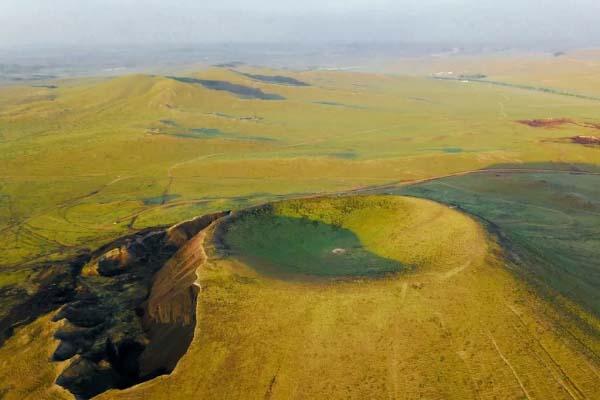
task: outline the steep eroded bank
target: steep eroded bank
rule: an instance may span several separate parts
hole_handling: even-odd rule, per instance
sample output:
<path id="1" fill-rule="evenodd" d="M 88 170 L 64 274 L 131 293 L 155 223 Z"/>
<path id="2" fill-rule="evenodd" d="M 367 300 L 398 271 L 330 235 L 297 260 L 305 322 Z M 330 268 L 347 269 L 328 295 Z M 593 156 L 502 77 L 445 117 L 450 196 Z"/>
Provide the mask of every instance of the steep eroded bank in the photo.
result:
<path id="1" fill-rule="evenodd" d="M 195 323 L 195 306 L 198 289 L 195 285 L 195 270 L 204 258 L 201 249 L 202 231 L 229 212 L 222 212 L 196 218 L 166 229 L 151 229 L 119 239 L 95 252 L 76 279 L 73 299 L 63 306 L 56 316 L 57 320 L 65 319 L 64 325 L 55 335 L 61 342 L 53 356 L 55 361 L 71 361 L 56 381 L 79 398 L 89 398 L 112 388 L 122 389 L 172 371 L 192 340 Z"/>

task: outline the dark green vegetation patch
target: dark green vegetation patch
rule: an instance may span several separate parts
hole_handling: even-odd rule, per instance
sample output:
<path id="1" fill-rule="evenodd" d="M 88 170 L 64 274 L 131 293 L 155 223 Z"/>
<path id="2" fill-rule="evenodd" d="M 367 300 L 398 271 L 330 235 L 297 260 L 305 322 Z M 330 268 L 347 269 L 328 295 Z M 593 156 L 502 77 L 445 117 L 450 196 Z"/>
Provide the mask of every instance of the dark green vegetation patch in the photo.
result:
<path id="1" fill-rule="evenodd" d="M 173 134 L 176 136 L 190 138 L 212 138 L 222 136 L 224 136 L 224 134 L 221 130 L 212 128 L 193 128 L 185 132 Z"/>
<path id="2" fill-rule="evenodd" d="M 366 107 L 361 106 L 357 105 L 345 104 L 336 102 L 328 101 L 314 101 L 313 103 L 315 104 L 328 106 L 345 108 L 356 109 L 366 109 Z"/>
<path id="3" fill-rule="evenodd" d="M 448 153 L 459 153 L 463 152 L 463 149 L 459 147 L 444 147 L 442 150 L 443 152 Z"/>
<path id="4" fill-rule="evenodd" d="M 332 157 L 340 159 L 346 159 L 350 160 L 357 159 L 359 154 L 353 151 L 345 151 L 343 152 L 338 152 L 329 154 L 330 157 Z"/>
<path id="5" fill-rule="evenodd" d="M 153 134 L 168 135 L 186 139 L 209 139 L 220 138 L 230 140 L 258 142 L 273 142 L 277 140 L 269 137 L 252 135 L 248 135 L 232 132 L 225 132 L 217 128 L 208 128 L 204 127 L 198 128 L 189 128 L 179 125 L 176 121 L 170 120 L 160 120 L 161 128 L 150 128 L 149 131 Z"/>
<path id="6" fill-rule="evenodd" d="M 167 203 L 173 200 L 175 200 L 181 197 L 181 195 L 177 194 L 167 194 L 165 195 L 164 195 L 153 197 L 144 198 L 143 201 L 144 205 L 158 205 Z"/>
<path id="7" fill-rule="evenodd" d="M 558 173 L 485 173 L 445 178 L 399 189 L 397 193 L 422 197 L 456 206 L 488 222 L 490 226 L 500 232 L 507 248 L 523 271 L 532 278 L 549 286 L 599 315 L 600 311 L 600 230 L 600 174 Z"/>

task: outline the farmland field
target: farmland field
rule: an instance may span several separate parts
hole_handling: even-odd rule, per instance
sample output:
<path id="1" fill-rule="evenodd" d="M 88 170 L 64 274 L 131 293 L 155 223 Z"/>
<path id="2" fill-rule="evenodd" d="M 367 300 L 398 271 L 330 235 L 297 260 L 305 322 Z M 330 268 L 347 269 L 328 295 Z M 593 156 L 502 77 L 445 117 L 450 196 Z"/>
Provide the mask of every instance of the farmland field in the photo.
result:
<path id="1" fill-rule="evenodd" d="M 369 72 L 270 69 L 246 66 L 205 68 L 196 72 L 57 80 L 45 86 L 20 84 L 0 87 L 0 381 L 0 399 L 73 398 L 57 378 L 80 379 L 88 370 L 72 367 L 85 358 L 100 376 L 109 376 L 97 398 L 357 398 L 593 399 L 600 396 L 597 386 L 600 368 L 600 146 L 573 138 L 600 136 L 600 86 L 595 52 L 587 51 L 556 59 L 524 54 L 516 65 L 507 57 L 406 60 Z M 103 343 L 130 343 L 132 332 L 151 332 L 136 345 L 152 349 L 164 342 L 162 327 L 179 319 L 186 309 L 185 326 L 195 322 L 193 338 L 174 370 L 126 374 L 122 365 L 104 355 Z M 99 286 L 104 301 L 122 298 L 110 295 L 116 286 L 131 309 L 117 312 L 103 333 L 56 316 L 76 306 Z M 117 270 L 129 266 L 123 243 L 141 243 L 149 234 L 161 235 L 159 261 L 172 268 L 155 280 Z M 163 281 L 173 278 L 176 290 L 181 290 L 177 267 L 184 264 L 201 289 L 191 306 L 184 292 L 185 307 L 176 308 Z M 56 360 L 57 332 L 81 331 L 93 335 L 69 350 L 75 356 Z M 191 233 L 167 227 L 199 216 L 231 210 L 232 214 Z M 141 289 L 128 281 L 138 279 L 155 285 Z M 158 305 L 154 315 L 145 309 L 154 299 Z M 131 264 L 143 271 L 146 256 Z M 581 59 L 588 61 L 581 73 L 577 68 Z"/>

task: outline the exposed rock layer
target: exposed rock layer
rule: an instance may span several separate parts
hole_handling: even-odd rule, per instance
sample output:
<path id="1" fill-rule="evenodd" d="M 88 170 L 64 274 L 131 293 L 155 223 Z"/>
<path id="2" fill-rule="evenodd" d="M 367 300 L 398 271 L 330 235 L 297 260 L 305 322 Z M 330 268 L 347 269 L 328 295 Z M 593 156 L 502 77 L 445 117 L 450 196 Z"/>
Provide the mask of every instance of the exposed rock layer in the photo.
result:
<path id="1" fill-rule="evenodd" d="M 124 388 L 172 371 L 192 340 L 195 324 L 195 306 L 198 289 L 194 284 L 196 278 L 195 271 L 204 259 L 202 230 L 229 213 L 218 213 L 200 217 L 171 227 L 147 230 L 117 240 L 93 253 L 75 282 L 74 297 L 57 312 L 56 320 L 65 319 L 65 324 L 55 335 L 61 342 L 53 356 L 56 361 L 71 360 L 70 364 L 57 380 L 58 384 L 68 389 L 79 398 L 88 398 L 112 388 Z"/>

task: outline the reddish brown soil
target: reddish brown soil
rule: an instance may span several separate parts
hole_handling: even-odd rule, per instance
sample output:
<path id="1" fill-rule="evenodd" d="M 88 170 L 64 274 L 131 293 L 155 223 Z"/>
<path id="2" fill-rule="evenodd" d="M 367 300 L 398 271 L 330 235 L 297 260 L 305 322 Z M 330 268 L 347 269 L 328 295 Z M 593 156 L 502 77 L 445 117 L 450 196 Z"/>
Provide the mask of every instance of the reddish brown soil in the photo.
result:
<path id="1" fill-rule="evenodd" d="M 517 122 L 531 127 L 538 128 L 554 128 L 559 127 L 563 125 L 570 124 L 586 128 L 595 129 L 600 130 L 600 123 L 586 122 L 578 122 L 571 119 L 565 118 L 549 118 L 547 119 L 540 119 L 522 120 L 518 120 Z"/>
<path id="2" fill-rule="evenodd" d="M 577 136 L 571 137 L 571 141 L 574 143 L 582 144 L 587 145 L 600 145 L 600 137 L 592 136 L 586 136 L 580 135 L 582 136 Z"/>
<path id="3" fill-rule="evenodd" d="M 522 120 L 516 121 L 522 124 L 537 128 L 552 128 L 559 127 L 566 124 L 575 124 L 575 122 L 569 119 L 565 118 L 551 118 L 549 119 L 542 119 Z"/>
<path id="4" fill-rule="evenodd" d="M 580 125 L 587 127 L 587 128 L 596 129 L 600 130 L 600 123 L 584 123 Z"/>

